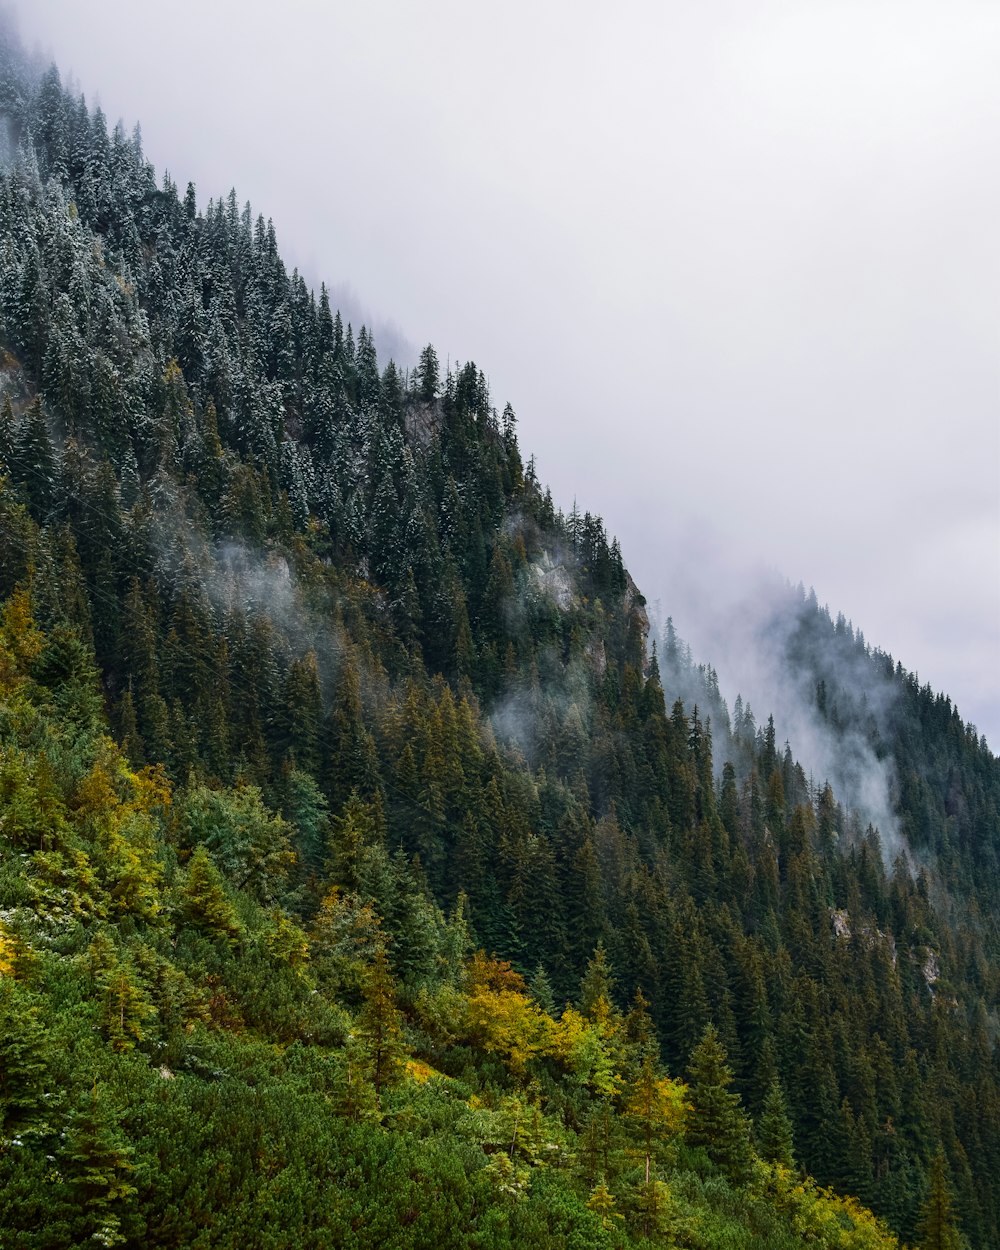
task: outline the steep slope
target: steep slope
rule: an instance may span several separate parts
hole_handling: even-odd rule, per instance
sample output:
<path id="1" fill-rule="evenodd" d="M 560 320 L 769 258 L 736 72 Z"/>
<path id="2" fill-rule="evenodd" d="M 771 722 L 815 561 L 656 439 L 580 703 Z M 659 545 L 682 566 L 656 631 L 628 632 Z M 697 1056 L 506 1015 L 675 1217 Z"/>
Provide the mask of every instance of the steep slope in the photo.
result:
<path id="1" fill-rule="evenodd" d="M 467 1244 L 613 1244 L 615 1236 L 686 1244 L 797 1245 L 806 1220 L 829 1245 L 882 1243 L 869 1218 L 755 1161 L 709 1026 L 715 1024 L 764 1153 L 782 1160 L 790 1127 L 796 1156 L 821 1181 L 871 1204 L 903 1237 L 916 1237 L 929 1184 L 941 1173 L 973 1246 L 997 1241 L 1000 1158 L 1000 1054 L 995 1047 L 997 764 L 941 702 L 892 669 L 909 702 L 887 750 L 899 763 L 898 813 L 914 846 L 935 852 L 925 872 L 887 871 L 878 842 L 741 710 L 732 720 L 707 681 L 715 728 L 691 702 L 666 702 L 692 685 L 669 647 L 661 680 L 642 600 L 598 517 L 559 513 L 518 450 L 514 411 L 497 412 L 474 364 L 441 373 L 429 346 L 412 377 L 379 362 L 368 331 L 354 332 L 282 264 L 273 228 L 230 195 L 199 211 L 195 191 L 157 185 L 139 143 L 63 92 L 55 70 L 35 78 L 8 48 L 2 98 L 15 157 L 0 177 L 0 306 L 5 396 L 0 426 L 0 595 L 4 600 L 1 795 L 5 1214 L 16 1245 L 69 1245 L 94 1234 L 142 1245 L 259 1243 L 265 1220 L 293 1245 L 324 1228 L 358 1244 Z M 825 711 L 870 733 L 861 711 L 822 674 Z M 800 615 L 805 633 L 827 629 L 814 605 Z"/>

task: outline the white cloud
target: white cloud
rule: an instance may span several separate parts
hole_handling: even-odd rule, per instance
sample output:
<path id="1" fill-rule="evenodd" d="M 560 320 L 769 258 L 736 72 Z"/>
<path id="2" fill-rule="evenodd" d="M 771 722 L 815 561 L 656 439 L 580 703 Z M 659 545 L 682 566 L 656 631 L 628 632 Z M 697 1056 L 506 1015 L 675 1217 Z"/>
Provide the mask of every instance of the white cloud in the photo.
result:
<path id="1" fill-rule="evenodd" d="M 30 0 L 21 20 L 112 114 L 141 119 L 149 157 L 205 197 L 236 188 L 276 222 L 283 251 L 314 281 L 349 282 L 368 306 L 397 321 L 406 337 L 486 367 L 500 402 L 510 397 L 521 418 L 520 434 L 560 501 L 603 511 L 641 585 L 681 621 L 714 612 L 716 578 L 685 602 L 687 532 L 713 527 L 726 564 L 742 567 L 761 556 L 853 618 L 867 636 L 946 691 L 1000 747 L 1000 325 L 999 9 L 984 2 L 712 3 L 526 4 L 471 8 L 454 0 L 330 6 L 295 0 L 282 6 L 176 0 L 169 10 L 132 0 Z"/>

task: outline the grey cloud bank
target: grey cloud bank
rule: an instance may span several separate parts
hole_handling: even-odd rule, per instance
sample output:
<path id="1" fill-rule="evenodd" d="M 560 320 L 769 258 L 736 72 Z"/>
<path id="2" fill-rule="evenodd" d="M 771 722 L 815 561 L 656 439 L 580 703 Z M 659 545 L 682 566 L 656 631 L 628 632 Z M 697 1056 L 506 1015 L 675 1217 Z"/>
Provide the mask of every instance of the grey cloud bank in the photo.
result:
<path id="1" fill-rule="evenodd" d="M 994 158 L 1000 139 L 1000 8 L 986 3 L 627 3 L 621 6 L 510 3 L 494 11 L 455 3 L 334 5 L 178 1 L 167 11 L 148 2 L 35 0 L 18 8 L 24 38 L 41 43 L 111 117 L 141 121 L 149 159 L 206 198 L 230 187 L 275 221 L 283 252 L 306 273 L 372 309 L 382 356 L 425 342 L 489 369 L 495 397 L 519 410 L 521 439 L 560 503 L 602 511 L 640 585 L 724 678 L 734 587 L 762 562 L 807 585 L 956 704 L 1000 749 L 1000 171 Z"/>

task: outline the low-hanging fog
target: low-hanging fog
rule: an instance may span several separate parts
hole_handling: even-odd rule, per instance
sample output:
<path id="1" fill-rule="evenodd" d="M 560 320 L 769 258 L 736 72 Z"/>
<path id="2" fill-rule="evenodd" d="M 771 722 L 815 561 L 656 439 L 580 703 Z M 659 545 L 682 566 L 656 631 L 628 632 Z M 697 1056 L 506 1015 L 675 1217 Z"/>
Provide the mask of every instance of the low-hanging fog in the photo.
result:
<path id="1" fill-rule="evenodd" d="M 146 155 L 182 185 L 194 180 L 201 204 L 231 187 L 275 222 L 282 251 L 315 284 L 326 279 L 350 315 L 374 321 L 382 357 L 433 341 L 444 359 L 475 359 L 490 375 L 496 403 L 514 403 L 521 440 L 560 504 L 602 512 L 641 588 L 718 673 L 728 699 L 767 670 L 750 664 L 734 625 L 759 593 L 761 567 L 803 584 L 935 687 L 1000 748 L 1000 171 L 993 157 L 1000 139 L 1000 8 L 978 2 L 746 3 L 507 4 L 491 8 L 434 0 L 421 5 L 175 1 L 169 8 L 119 0 L 24 0 L 15 7 L 26 43 L 39 43 L 112 118 L 142 123 Z M 758 717 L 777 695 L 754 695 Z"/>

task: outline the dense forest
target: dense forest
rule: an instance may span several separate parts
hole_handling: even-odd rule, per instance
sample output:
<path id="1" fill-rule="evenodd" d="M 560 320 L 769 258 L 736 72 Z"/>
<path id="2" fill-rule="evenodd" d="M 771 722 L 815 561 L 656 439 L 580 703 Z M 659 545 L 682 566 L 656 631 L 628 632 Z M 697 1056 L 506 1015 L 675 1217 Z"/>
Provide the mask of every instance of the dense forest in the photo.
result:
<path id="1" fill-rule="evenodd" d="M 892 848 L 839 778 L 809 777 L 774 721 L 722 700 L 712 667 L 696 665 L 670 627 L 657 648 L 640 594 L 598 515 L 560 510 L 519 448 L 513 408 L 498 410 L 475 363 L 442 367 L 431 345 L 411 371 L 379 360 L 370 331 L 350 325 L 282 261 L 273 225 L 230 194 L 207 200 L 156 177 L 140 141 L 26 59 L 9 34 L 0 50 L 4 159 L 0 189 L 0 1240 L 6 1246 L 709 1247 L 988 1247 L 1000 1244 L 1000 763 L 950 704 L 798 589 L 782 602 L 787 672 L 831 734 L 887 764 L 895 825 Z"/>

